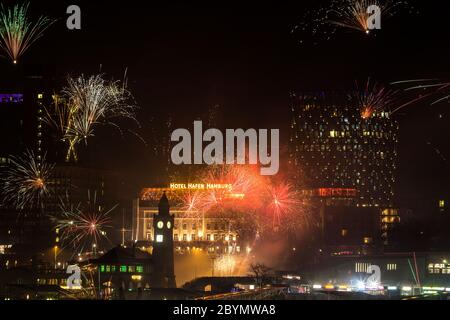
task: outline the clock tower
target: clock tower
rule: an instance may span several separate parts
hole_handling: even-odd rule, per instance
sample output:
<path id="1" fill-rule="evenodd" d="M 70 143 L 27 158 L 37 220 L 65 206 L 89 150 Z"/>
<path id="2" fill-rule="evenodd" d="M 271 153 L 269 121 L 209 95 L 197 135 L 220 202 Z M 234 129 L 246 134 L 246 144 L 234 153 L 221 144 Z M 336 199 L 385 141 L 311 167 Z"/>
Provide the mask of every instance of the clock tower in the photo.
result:
<path id="1" fill-rule="evenodd" d="M 173 236 L 174 216 L 170 214 L 169 210 L 170 208 L 168 199 L 165 193 L 164 193 L 158 205 L 158 214 L 154 216 L 153 221 L 154 238 L 153 241 L 153 251 L 152 255 L 154 270 L 153 284 L 152 287 L 159 288 L 176 288 L 174 269 L 174 255 Z"/>

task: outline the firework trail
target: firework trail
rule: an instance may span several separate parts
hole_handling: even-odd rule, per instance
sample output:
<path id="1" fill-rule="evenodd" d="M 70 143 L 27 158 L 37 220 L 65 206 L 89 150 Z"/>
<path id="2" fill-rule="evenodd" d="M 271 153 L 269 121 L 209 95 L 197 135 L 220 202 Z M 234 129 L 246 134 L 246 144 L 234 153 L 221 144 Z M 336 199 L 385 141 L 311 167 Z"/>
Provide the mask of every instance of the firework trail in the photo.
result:
<path id="1" fill-rule="evenodd" d="M 85 205 L 79 203 L 76 205 L 71 204 L 66 195 L 66 199 L 60 199 L 60 208 L 61 214 L 52 218 L 56 224 L 61 236 L 62 243 L 66 246 L 71 246 L 77 251 L 81 253 L 86 248 L 90 249 L 95 246 L 96 248 L 102 239 L 107 239 L 106 230 L 111 227 L 111 221 L 110 214 L 116 209 L 117 205 L 108 210 L 103 210 L 103 208 L 97 204 L 97 196 L 96 191 L 92 196 L 88 191 L 88 198 Z"/>
<path id="2" fill-rule="evenodd" d="M 28 13 L 29 3 L 25 4 L 17 4 L 12 8 L 6 8 L 0 3 L 0 47 L 10 58 L 15 65 L 18 61 L 18 60 L 29 48 L 32 44 L 42 36 L 44 31 L 56 21 L 44 16 L 40 16 L 34 23 L 29 20 Z"/>
<path id="3" fill-rule="evenodd" d="M 37 159 L 32 151 L 27 150 L 23 156 L 15 157 L 11 157 L 10 162 L 2 176 L 2 191 L 5 204 L 12 204 L 16 209 L 20 210 L 27 209 L 43 208 L 43 201 L 49 194 L 48 183 L 54 166 L 47 163 L 45 154 L 41 159 Z"/>
<path id="4" fill-rule="evenodd" d="M 77 109 L 68 103 L 66 99 L 58 95 L 53 95 L 53 104 L 49 107 L 44 107 L 45 113 L 43 118 L 43 122 L 56 131 L 60 141 L 64 142 L 67 146 L 66 161 L 69 161 L 72 157 L 77 163 L 78 157 L 76 150 L 76 145 L 79 141 L 78 137 L 69 138 L 69 131 L 73 124 L 73 117 Z"/>
<path id="5" fill-rule="evenodd" d="M 447 165 L 449 165 L 448 159 L 446 157 L 441 151 L 441 150 L 434 145 L 430 142 L 426 142 L 426 143 L 436 154 L 440 159 L 441 160 Z"/>
<path id="6" fill-rule="evenodd" d="M 369 78 L 363 88 L 359 88 L 358 83 L 356 83 L 356 90 L 352 95 L 357 104 L 357 105 L 360 110 L 362 119 L 368 119 L 372 117 L 375 113 L 382 111 L 388 111 L 391 106 L 397 101 L 398 97 L 398 91 L 389 89 L 385 87 L 379 85 L 375 83 L 372 84 Z"/>
<path id="7" fill-rule="evenodd" d="M 396 107 L 391 113 L 395 113 L 401 110 L 406 107 L 421 101 L 425 100 L 429 100 L 431 106 L 450 100 L 450 95 L 449 91 L 450 87 L 450 82 L 439 81 L 438 79 L 415 79 L 411 80 L 407 80 L 399 81 L 391 83 L 393 85 L 413 85 L 406 88 L 402 90 L 405 92 L 413 93 L 417 96 L 415 98 L 404 103 Z"/>

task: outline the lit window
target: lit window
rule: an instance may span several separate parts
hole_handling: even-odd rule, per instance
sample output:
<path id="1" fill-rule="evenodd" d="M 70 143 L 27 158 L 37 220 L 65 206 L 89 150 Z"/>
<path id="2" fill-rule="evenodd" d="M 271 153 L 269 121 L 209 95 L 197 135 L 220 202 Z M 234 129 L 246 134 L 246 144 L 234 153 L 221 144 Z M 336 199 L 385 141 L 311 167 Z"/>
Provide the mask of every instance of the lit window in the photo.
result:
<path id="1" fill-rule="evenodd" d="M 444 209 L 445 207 L 445 201 L 444 200 L 440 200 L 439 203 L 439 208 Z"/>
<path id="2" fill-rule="evenodd" d="M 163 235 L 157 235 L 156 238 L 156 242 L 158 243 L 162 243 L 163 241 Z"/>
<path id="3" fill-rule="evenodd" d="M 121 265 L 120 268 L 120 272 L 123 273 L 127 272 L 127 266 L 123 265 Z"/>
<path id="4" fill-rule="evenodd" d="M 390 271 L 396 271 L 397 269 L 397 264 L 387 264 L 387 270 Z"/>
<path id="5" fill-rule="evenodd" d="M 144 270 L 143 266 L 137 266 L 136 268 L 136 272 L 141 273 L 145 272 L 144 271 Z"/>
<path id="6" fill-rule="evenodd" d="M 105 272 L 105 266 L 104 265 L 100 265 L 100 272 L 103 272 L 101 273 Z"/>

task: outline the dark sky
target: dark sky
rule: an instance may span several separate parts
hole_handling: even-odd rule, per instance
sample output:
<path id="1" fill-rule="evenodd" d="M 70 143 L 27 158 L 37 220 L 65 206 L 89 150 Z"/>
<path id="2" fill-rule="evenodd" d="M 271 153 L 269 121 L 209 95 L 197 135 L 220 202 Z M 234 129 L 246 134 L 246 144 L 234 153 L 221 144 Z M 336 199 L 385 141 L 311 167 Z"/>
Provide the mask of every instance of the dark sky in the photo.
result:
<path id="1" fill-rule="evenodd" d="M 219 104 L 222 108 L 225 122 L 228 127 L 247 127 L 280 128 L 286 138 L 289 121 L 289 92 L 293 91 L 352 88 L 355 80 L 364 81 L 369 77 L 381 82 L 419 78 L 435 78 L 450 79 L 449 42 L 449 29 L 446 11 L 438 6 L 445 1 L 409 1 L 420 13 L 413 15 L 404 12 L 383 23 L 383 29 L 375 35 L 367 36 L 358 32 L 344 31 L 338 32 L 333 39 L 315 46 L 298 44 L 298 39 L 290 34 L 290 30 L 301 20 L 306 11 L 326 1 L 210 1 L 206 2 L 190 1 L 177 2 L 167 1 L 35 1 L 30 2 L 33 14 L 43 13 L 60 19 L 23 57 L 23 66 L 39 65 L 46 76 L 60 86 L 66 74 L 96 73 L 102 64 L 102 71 L 116 78 L 121 78 L 127 67 L 130 88 L 141 108 L 139 118 L 143 126 L 142 135 L 147 136 L 151 115 L 169 113 L 187 125 L 211 106 Z M 401 127 L 400 166 L 400 181 L 398 187 L 401 202 L 445 193 L 448 197 L 449 164 L 438 155 L 435 149 L 450 160 L 447 128 L 449 123 L 448 104 L 436 108 L 421 104 L 398 115 Z M 110 139 L 110 133 L 98 133 L 95 149 L 91 151 L 91 159 L 128 172 L 140 173 L 151 181 L 150 151 L 143 148 L 133 137 Z M 65 28 L 66 8 L 70 4 L 79 4 L 82 10 L 82 31 L 70 31 Z"/>

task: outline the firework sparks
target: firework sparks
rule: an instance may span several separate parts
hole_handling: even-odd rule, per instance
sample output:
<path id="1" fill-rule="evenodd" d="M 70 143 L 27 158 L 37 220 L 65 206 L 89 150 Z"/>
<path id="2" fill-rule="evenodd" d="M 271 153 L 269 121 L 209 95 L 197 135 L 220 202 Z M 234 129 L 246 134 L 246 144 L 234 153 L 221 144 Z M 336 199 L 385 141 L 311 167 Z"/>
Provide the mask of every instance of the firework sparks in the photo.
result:
<path id="1" fill-rule="evenodd" d="M 381 17 L 385 20 L 394 16 L 401 11 L 411 14 L 415 13 L 412 6 L 409 5 L 408 1 L 374 0 L 331 0 L 326 6 L 315 8 L 307 12 L 300 23 L 291 30 L 291 34 L 299 35 L 300 39 L 300 44 L 306 43 L 308 38 L 312 38 L 315 45 L 321 40 L 329 40 L 337 33 L 338 29 L 347 29 L 354 30 L 370 34 L 371 28 L 369 24 L 370 18 L 372 14 L 369 9 L 372 5 L 379 8 Z"/>
<path id="2" fill-rule="evenodd" d="M 2 178 L 4 200 L 6 204 L 13 204 L 17 210 L 21 210 L 28 208 L 42 208 L 43 204 L 43 199 L 49 194 L 48 183 L 51 173 L 53 169 L 53 165 L 46 163 L 45 154 L 41 159 L 37 159 L 32 151 L 27 150 L 23 156 L 17 157 L 11 157 L 9 165 L 5 171 Z"/>
<path id="3" fill-rule="evenodd" d="M 293 186 L 287 183 L 280 183 L 280 184 L 269 187 L 269 203 L 268 208 L 272 216 L 272 225 L 278 228 L 287 215 L 295 213 L 295 211 L 300 209 L 299 205 L 301 204 L 297 191 L 294 190 Z"/>
<path id="4" fill-rule="evenodd" d="M 0 7 L 0 46 L 3 50 L 11 59 L 15 65 L 18 61 L 18 60 L 29 48 L 32 44 L 42 36 L 44 31 L 56 21 L 44 16 L 40 16 L 34 23 L 29 20 L 28 13 L 29 3 L 21 5 L 17 4 L 12 8 L 5 8 L 2 4 Z"/>
<path id="5" fill-rule="evenodd" d="M 307 201 L 302 198 L 293 185 L 283 181 L 279 183 L 258 174 L 258 169 L 251 166 L 227 165 L 209 167 L 203 175 L 205 181 L 221 184 L 231 184 L 231 190 L 213 190 L 200 193 L 204 194 L 196 198 L 197 204 L 196 206 L 205 212 L 213 212 L 216 216 L 219 212 L 226 216 L 231 215 L 234 222 L 233 228 L 245 232 L 254 233 L 268 228 L 282 230 L 293 230 L 305 227 L 309 218 Z M 228 202 L 228 198 L 233 195 L 242 195 L 239 199 L 235 198 Z"/>
<path id="6" fill-rule="evenodd" d="M 331 10 L 332 16 L 330 23 L 337 25 L 337 26 L 365 32 L 366 34 L 370 34 L 370 26 L 368 25 L 369 15 L 368 10 L 371 6 L 375 6 L 379 8 L 380 12 L 383 17 L 389 17 L 394 6 L 394 4 L 389 1 L 381 2 L 377 0 L 345 0 L 338 6 Z"/>
<path id="7" fill-rule="evenodd" d="M 61 135 L 61 140 L 68 144 L 66 159 L 68 161 L 73 158 L 77 161 L 76 145 L 81 141 L 87 142 L 88 138 L 93 136 L 95 126 L 100 123 L 114 126 L 122 132 L 121 128 L 115 121 L 118 119 L 130 119 L 137 123 L 135 112 L 137 108 L 128 102 L 132 100 L 132 94 L 126 89 L 125 84 L 121 85 L 119 81 L 106 81 L 102 75 L 96 75 L 87 78 L 83 76 L 76 78 L 69 77 L 67 86 L 63 89 L 62 96 L 55 95 L 53 107 L 46 110 L 46 115 L 44 120 L 47 124 L 56 129 Z"/>
<path id="8" fill-rule="evenodd" d="M 356 83 L 356 91 L 353 95 L 361 112 L 361 117 L 364 119 L 368 119 L 372 117 L 374 113 L 382 111 L 388 111 L 397 98 L 398 91 L 389 89 L 378 85 L 376 83 L 372 84 L 369 79 L 368 79 L 364 88 L 360 89 Z"/>
<path id="9" fill-rule="evenodd" d="M 74 205 L 70 204 L 69 201 L 60 200 L 61 217 L 54 217 L 54 220 L 57 224 L 56 228 L 60 231 L 62 241 L 64 245 L 70 245 L 81 253 L 86 248 L 97 247 L 101 239 L 107 239 L 106 231 L 110 226 L 111 220 L 110 215 L 115 209 L 117 205 L 108 210 L 102 210 L 102 208 L 97 205 L 97 196 L 95 192 L 92 197 L 90 191 L 88 194 L 88 199 L 85 205 L 80 204 Z"/>
<path id="10" fill-rule="evenodd" d="M 67 144 L 67 148 L 66 161 L 68 161 L 72 158 L 76 161 L 78 161 L 78 158 L 76 150 L 76 145 L 79 140 L 77 136 L 73 137 L 70 137 L 69 131 L 73 124 L 73 117 L 77 110 L 77 108 L 67 102 L 67 100 L 58 95 L 53 95 L 53 103 L 50 108 L 45 108 L 45 115 L 42 120 L 50 127 L 56 130 L 60 140 Z"/>
<path id="11" fill-rule="evenodd" d="M 135 115 L 135 106 L 128 104 L 131 95 L 124 86 L 120 86 L 119 82 L 115 81 L 111 82 L 107 82 L 101 75 L 96 75 L 88 78 L 81 76 L 77 78 L 69 78 L 67 87 L 64 88 L 63 93 L 70 105 L 73 111 L 72 124 L 69 128 L 67 135 L 71 138 L 77 137 L 86 140 L 93 135 L 93 127 L 102 121 L 110 124 L 114 124 L 112 120 L 118 118 L 126 118 L 136 120 Z"/>

